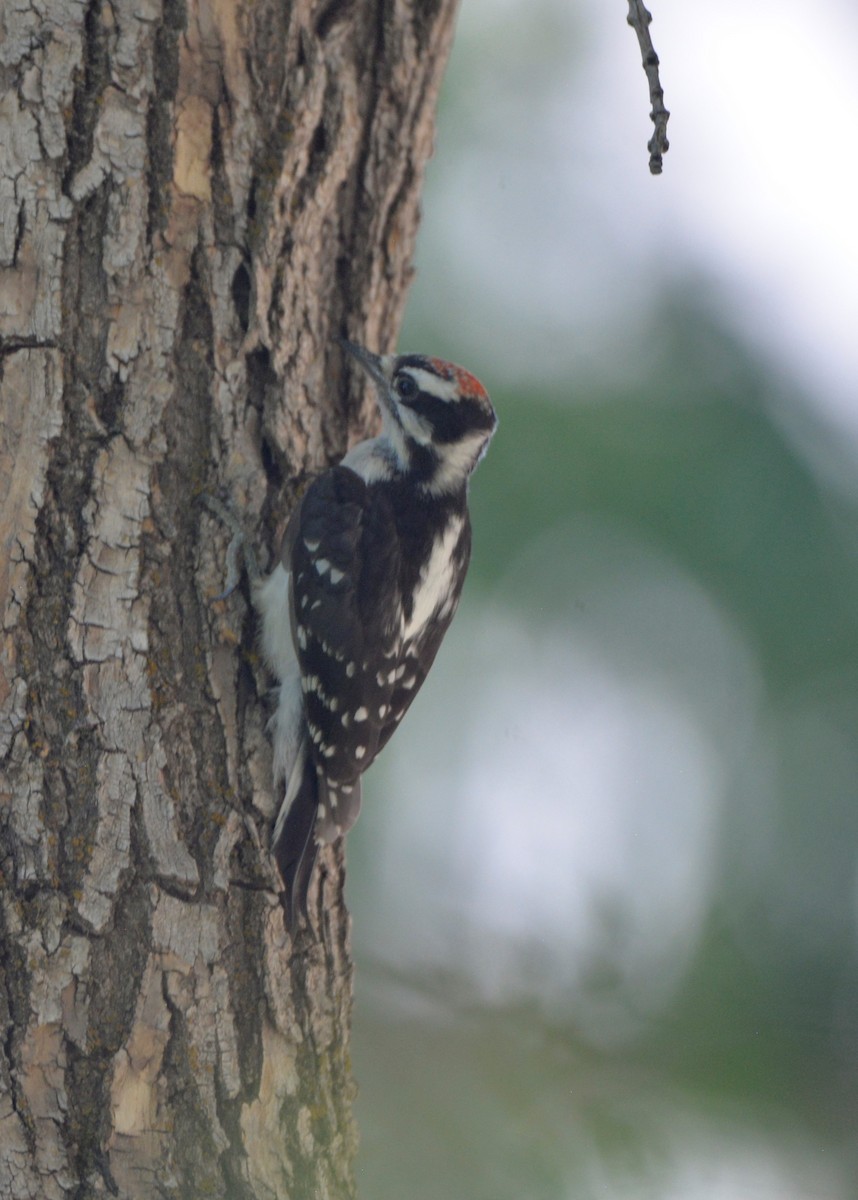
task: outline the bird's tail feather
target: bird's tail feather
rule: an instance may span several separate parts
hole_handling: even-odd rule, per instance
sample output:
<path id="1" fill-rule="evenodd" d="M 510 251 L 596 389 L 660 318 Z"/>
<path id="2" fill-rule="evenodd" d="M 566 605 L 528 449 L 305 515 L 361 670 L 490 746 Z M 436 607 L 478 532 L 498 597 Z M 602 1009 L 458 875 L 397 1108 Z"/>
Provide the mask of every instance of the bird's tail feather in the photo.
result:
<path id="1" fill-rule="evenodd" d="M 315 831 L 319 800 L 317 772 L 311 757 L 303 746 L 288 789 L 276 821 L 272 841 L 272 850 L 283 881 L 284 889 L 281 895 L 287 931 L 293 936 L 302 916 L 309 926 L 307 899 L 310 881 L 318 849 Z"/>

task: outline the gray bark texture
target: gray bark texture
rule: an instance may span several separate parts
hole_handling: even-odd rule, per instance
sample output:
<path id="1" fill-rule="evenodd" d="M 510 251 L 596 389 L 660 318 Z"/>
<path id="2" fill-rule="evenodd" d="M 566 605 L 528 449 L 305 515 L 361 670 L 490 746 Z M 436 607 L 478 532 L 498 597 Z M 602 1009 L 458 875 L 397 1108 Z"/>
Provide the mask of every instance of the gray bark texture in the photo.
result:
<path id="1" fill-rule="evenodd" d="M 0 4 L 0 1029 L 0 1197 L 27 1200 L 100 1197 L 324 1198 L 353 1196 L 355 1146 L 349 1049 L 352 974 L 340 848 L 323 852 L 310 900 L 316 933 L 287 938 L 267 846 L 273 798 L 264 671 L 255 654 L 255 622 L 245 592 L 219 603 L 228 533 L 198 500 L 203 491 L 226 498 L 240 514 L 264 563 L 306 478 L 338 457 L 372 424 L 372 398 L 349 394 L 335 333 L 387 351 L 395 342 L 410 272 L 422 172 L 431 148 L 435 102 L 451 36 L 455 0 L 3 0 Z"/>

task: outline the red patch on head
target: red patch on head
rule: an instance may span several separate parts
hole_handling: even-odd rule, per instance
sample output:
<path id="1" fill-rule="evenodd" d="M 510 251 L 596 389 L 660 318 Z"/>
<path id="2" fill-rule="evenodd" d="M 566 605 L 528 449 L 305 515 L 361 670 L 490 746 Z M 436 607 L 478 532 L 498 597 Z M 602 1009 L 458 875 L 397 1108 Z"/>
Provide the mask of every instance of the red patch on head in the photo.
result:
<path id="1" fill-rule="evenodd" d="M 443 378 L 454 381 L 459 392 L 462 397 L 473 399 L 489 399 L 486 390 L 477 378 L 464 368 L 433 357 L 428 360 L 433 369 Z"/>

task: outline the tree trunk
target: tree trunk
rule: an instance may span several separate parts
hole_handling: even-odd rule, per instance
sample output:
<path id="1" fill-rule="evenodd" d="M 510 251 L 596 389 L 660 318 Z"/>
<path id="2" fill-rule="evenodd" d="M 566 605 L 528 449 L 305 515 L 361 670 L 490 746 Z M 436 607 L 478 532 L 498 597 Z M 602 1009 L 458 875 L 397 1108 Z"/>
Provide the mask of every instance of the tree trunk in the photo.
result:
<path id="1" fill-rule="evenodd" d="M 431 146 L 434 105 L 451 34 L 455 0 L 49 0 L 42 6 L 6 3 L 0 12 L 0 537 L 0 898 L 0 1197 L 337 1197 L 353 1195 L 354 1128 L 348 1046 L 352 978 L 341 848 L 323 852 L 310 904 L 317 934 L 287 937 L 266 846 L 273 809 L 265 676 L 254 652 L 255 621 L 245 593 L 220 603 L 227 532 L 198 501 L 204 490 L 231 500 L 264 560 L 306 476 L 339 457 L 372 420 L 371 406 L 347 394 L 335 334 L 345 332 L 375 349 L 393 348 L 409 278 L 421 174 Z"/>

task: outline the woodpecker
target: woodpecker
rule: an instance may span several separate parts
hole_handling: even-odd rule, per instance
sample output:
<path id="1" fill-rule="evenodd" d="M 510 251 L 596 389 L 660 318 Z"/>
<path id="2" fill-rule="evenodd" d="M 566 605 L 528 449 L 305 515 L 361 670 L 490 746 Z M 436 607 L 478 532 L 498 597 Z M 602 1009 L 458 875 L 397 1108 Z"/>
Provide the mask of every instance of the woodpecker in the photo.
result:
<path id="1" fill-rule="evenodd" d="M 283 799 L 273 827 L 272 850 L 283 880 L 287 928 L 293 933 L 301 916 L 307 921 L 307 895 L 318 846 L 344 835 L 356 821 L 361 804 L 361 777 L 390 739 L 424 681 L 457 608 L 470 557 L 471 531 L 467 504 L 468 483 L 495 430 L 497 418 L 484 386 L 467 370 L 433 357 L 412 354 L 379 356 L 342 339 L 341 345 L 361 365 L 375 386 L 382 424 L 381 435 L 361 442 L 311 484 L 289 524 L 273 572 L 255 589 L 264 659 L 278 681 L 277 706 L 271 721 L 275 784 L 283 787 Z"/>

